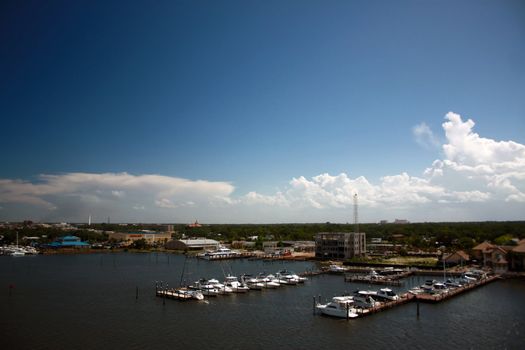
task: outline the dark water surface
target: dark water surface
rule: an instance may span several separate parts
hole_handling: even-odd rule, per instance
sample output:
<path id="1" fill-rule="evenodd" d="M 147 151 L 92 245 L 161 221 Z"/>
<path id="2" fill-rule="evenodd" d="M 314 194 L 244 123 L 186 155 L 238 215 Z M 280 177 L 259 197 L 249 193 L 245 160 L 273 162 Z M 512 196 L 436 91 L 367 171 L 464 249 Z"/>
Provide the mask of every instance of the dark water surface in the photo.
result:
<path id="1" fill-rule="evenodd" d="M 179 285 L 184 260 L 183 256 L 152 253 L 142 254 L 123 253 L 63 256 L 0 257 L 0 343 L 2 349 L 269 349 L 280 348 L 303 349 L 525 349 L 525 282 L 521 280 L 498 281 L 436 305 L 421 304 L 419 320 L 416 316 L 416 303 L 411 303 L 367 317 L 348 321 L 312 315 L 313 295 L 329 298 L 342 292 L 379 287 L 344 282 L 342 276 L 325 275 L 313 278 L 302 286 L 292 286 L 208 299 L 210 303 L 163 300 L 154 296 L 155 280 L 167 281 L 173 286 Z M 312 262 L 271 262 L 240 260 L 219 263 L 187 258 L 185 277 L 191 281 L 203 277 L 222 279 L 223 273 L 231 270 L 237 275 L 244 273 L 275 272 L 283 268 L 301 272 L 316 267 Z M 424 282 L 424 277 L 411 277 L 400 290 Z M 140 294 L 136 300 L 136 287 Z"/>

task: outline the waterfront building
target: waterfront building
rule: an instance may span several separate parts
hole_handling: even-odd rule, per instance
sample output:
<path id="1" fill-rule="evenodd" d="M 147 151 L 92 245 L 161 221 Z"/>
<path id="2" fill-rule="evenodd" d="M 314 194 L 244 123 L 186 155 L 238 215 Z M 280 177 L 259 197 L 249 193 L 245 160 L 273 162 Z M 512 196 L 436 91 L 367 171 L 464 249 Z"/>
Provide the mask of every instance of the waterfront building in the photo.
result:
<path id="1" fill-rule="evenodd" d="M 315 245 L 315 255 L 317 258 L 338 259 L 349 259 L 349 258 L 366 256 L 366 234 L 364 233 L 349 232 L 345 233 L 341 232 L 334 233 L 328 232 L 324 232 L 316 234 Z"/>
<path id="2" fill-rule="evenodd" d="M 173 250 L 200 250 L 205 249 L 216 250 L 220 247 L 220 242 L 211 239 L 201 238 L 193 238 L 195 239 L 190 239 L 172 240 L 166 243 L 165 248 Z"/>
<path id="3" fill-rule="evenodd" d="M 52 248 L 89 248 L 91 244 L 84 242 L 82 242 L 80 238 L 76 236 L 68 235 L 69 236 L 64 236 L 57 239 L 51 243 L 47 245 L 47 247 Z"/>
<path id="4" fill-rule="evenodd" d="M 149 244 L 164 243 L 171 239 L 171 232 L 160 232 L 144 230 L 143 231 L 133 232 L 108 232 L 108 238 L 113 240 L 120 241 L 130 244 L 138 240 L 143 239 Z"/>
<path id="5" fill-rule="evenodd" d="M 452 265 L 459 265 L 464 264 L 468 262 L 470 258 L 468 254 L 461 250 L 448 254 L 444 254 L 442 257 L 442 263 L 444 260 L 445 264 Z"/>
<path id="6" fill-rule="evenodd" d="M 510 268 L 515 271 L 521 271 L 525 270 L 525 239 L 523 239 L 517 243 L 519 244 L 513 248 L 509 253 L 510 263 Z"/>

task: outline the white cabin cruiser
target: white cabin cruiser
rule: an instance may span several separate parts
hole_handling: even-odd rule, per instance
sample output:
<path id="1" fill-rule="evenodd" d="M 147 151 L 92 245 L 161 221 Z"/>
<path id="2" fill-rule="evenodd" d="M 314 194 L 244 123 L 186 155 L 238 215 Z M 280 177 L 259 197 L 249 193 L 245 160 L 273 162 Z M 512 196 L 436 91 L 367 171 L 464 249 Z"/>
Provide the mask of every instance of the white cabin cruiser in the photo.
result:
<path id="1" fill-rule="evenodd" d="M 354 304 L 356 307 L 367 308 L 371 308 L 376 306 L 380 303 L 374 299 L 376 292 L 366 291 L 357 291 L 356 293 L 355 291 L 353 298 Z"/>
<path id="2" fill-rule="evenodd" d="M 386 300 L 391 301 L 399 300 L 399 296 L 393 291 L 389 288 L 381 288 L 378 292 L 377 290 L 376 297 L 378 298 Z"/>
<path id="3" fill-rule="evenodd" d="M 232 276 L 231 275 L 227 276 L 224 282 L 224 285 L 232 289 L 234 293 L 245 293 L 249 291 L 249 287 L 245 284 L 239 281 L 239 280 L 236 276 Z"/>
<path id="4" fill-rule="evenodd" d="M 322 314 L 334 317 L 345 318 L 354 318 L 358 317 L 358 315 L 353 307 L 354 301 L 352 296 L 337 296 L 332 298 L 332 301 L 326 304 L 322 304 L 318 303 L 315 308 L 320 311 Z"/>

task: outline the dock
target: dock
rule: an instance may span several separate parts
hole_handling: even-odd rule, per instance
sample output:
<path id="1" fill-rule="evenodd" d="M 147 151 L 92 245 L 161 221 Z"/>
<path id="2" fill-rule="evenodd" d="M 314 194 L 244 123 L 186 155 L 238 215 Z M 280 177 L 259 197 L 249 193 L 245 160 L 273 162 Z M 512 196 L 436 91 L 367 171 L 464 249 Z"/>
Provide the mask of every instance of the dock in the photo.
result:
<path id="1" fill-rule="evenodd" d="M 170 299 L 182 300 L 184 301 L 192 299 L 193 298 L 189 295 L 184 293 L 181 293 L 174 289 L 170 289 L 166 290 L 157 289 L 156 292 L 156 296 L 159 297 Z"/>
<path id="2" fill-rule="evenodd" d="M 493 275 L 476 281 L 464 286 L 457 288 L 453 289 L 449 289 L 447 292 L 438 294 L 430 294 L 426 293 L 416 294 L 415 297 L 418 301 L 430 303 L 437 303 L 441 301 L 445 300 L 462 293 L 466 292 L 494 281 L 501 278 L 497 275 Z"/>
<path id="3" fill-rule="evenodd" d="M 353 282 L 371 284 L 386 285 L 397 286 L 401 286 L 402 282 L 398 279 L 391 278 L 389 277 L 377 278 L 373 278 L 369 275 L 361 275 L 354 274 L 350 275 L 345 275 L 345 282 Z"/>

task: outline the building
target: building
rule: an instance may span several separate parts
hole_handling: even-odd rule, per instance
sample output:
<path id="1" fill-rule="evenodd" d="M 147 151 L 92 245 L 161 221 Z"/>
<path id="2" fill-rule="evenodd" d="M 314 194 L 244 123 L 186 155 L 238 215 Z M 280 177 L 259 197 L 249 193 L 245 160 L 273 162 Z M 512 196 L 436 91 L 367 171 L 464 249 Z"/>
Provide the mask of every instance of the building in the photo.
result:
<path id="1" fill-rule="evenodd" d="M 442 257 L 442 261 L 449 265 L 460 265 L 464 264 L 468 262 L 470 258 L 468 254 L 461 250 L 448 254 L 444 254 Z"/>
<path id="2" fill-rule="evenodd" d="M 218 241 L 210 239 L 202 238 L 193 238 L 195 239 L 176 240 L 172 240 L 166 243 L 165 248 L 172 250 L 201 250 L 205 249 L 216 250 L 219 248 L 220 244 Z"/>
<path id="3" fill-rule="evenodd" d="M 326 233 L 317 233 L 315 241 L 315 254 L 316 258 L 341 259 L 347 259 L 357 257 L 366 256 L 366 233 L 356 233 L 352 232 L 348 233 Z"/>
<path id="4" fill-rule="evenodd" d="M 198 228 L 203 226 L 196 220 L 194 223 L 191 223 L 186 226 L 189 228 Z"/>
<path id="5" fill-rule="evenodd" d="M 522 239 L 522 240 L 518 242 L 516 246 L 509 252 L 510 265 L 510 269 L 514 271 L 521 271 L 525 270 L 525 239 Z"/>
<path id="6" fill-rule="evenodd" d="M 75 236 L 67 235 L 69 236 L 64 236 L 57 239 L 51 243 L 47 245 L 47 247 L 52 248 L 89 248 L 90 244 L 81 241 L 80 237 Z"/>
<path id="7" fill-rule="evenodd" d="M 108 238 L 111 240 L 121 241 L 130 244 L 138 240 L 143 239 L 149 244 L 164 243 L 171 239 L 171 232 L 160 232 L 144 230 L 143 231 L 133 232 L 108 232 Z"/>

